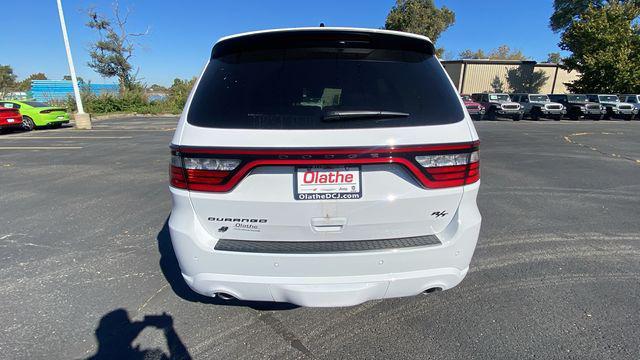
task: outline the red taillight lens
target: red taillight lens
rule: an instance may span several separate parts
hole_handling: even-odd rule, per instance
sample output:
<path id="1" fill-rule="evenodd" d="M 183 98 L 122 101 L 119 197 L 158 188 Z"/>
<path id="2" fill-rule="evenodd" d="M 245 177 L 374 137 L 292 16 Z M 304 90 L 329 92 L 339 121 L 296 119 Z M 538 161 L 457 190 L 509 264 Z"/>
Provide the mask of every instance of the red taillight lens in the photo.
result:
<path id="1" fill-rule="evenodd" d="M 202 157 L 198 158 L 188 157 L 183 157 L 173 154 L 171 160 L 171 184 L 175 187 L 198 191 L 218 191 L 218 186 L 226 182 L 232 173 L 232 171 L 238 167 L 240 160 L 234 159 L 219 159 Z"/>
<path id="2" fill-rule="evenodd" d="M 480 175 L 479 170 L 479 153 L 477 148 L 470 152 L 447 154 L 440 154 L 420 155 L 415 157 L 415 160 L 423 167 L 425 172 L 433 181 L 432 187 L 438 188 L 460 186 L 473 183 L 479 180 Z"/>
<path id="3" fill-rule="evenodd" d="M 175 187 L 185 189 L 187 188 L 186 178 L 185 177 L 182 164 L 182 159 L 176 155 L 171 155 L 170 174 L 170 184 Z"/>

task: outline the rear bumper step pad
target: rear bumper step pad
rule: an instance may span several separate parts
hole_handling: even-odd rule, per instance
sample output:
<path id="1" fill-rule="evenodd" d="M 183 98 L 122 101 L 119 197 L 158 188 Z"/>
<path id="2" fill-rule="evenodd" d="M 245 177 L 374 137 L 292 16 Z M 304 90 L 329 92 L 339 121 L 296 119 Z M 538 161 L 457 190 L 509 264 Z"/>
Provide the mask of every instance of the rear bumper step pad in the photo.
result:
<path id="1" fill-rule="evenodd" d="M 222 251 L 255 253 L 280 253 L 285 254 L 318 253 L 353 252 L 418 247 L 441 245 L 440 241 L 436 235 L 425 235 L 423 236 L 388 239 L 345 241 L 311 241 L 307 242 L 295 241 L 261 241 L 220 239 L 215 246 L 215 250 Z"/>

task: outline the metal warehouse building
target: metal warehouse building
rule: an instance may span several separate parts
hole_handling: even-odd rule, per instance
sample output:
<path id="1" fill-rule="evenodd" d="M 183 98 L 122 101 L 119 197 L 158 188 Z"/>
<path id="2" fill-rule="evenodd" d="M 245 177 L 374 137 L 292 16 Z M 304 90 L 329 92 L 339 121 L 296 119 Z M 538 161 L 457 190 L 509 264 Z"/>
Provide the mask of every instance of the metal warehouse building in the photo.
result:
<path id="1" fill-rule="evenodd" d="M 509 86 L 507 79 L 508 70 L 520 68 L 524 72 L 530 72 L 531 73 L 541 71 L 546 75 L 547 79 L 540 90 L 540 93 L 568 93 L 565 84 L 574 80 L 580 75 L 576 72 L 569 72 L 552 63 L 538 63 L 534 61 L 506 60 L 474 59 L 466 59 L 462 60 L 456 60 L 442 61 L 442 64 L 461 94 L 467 94 L 493 91 L 491 84 L 496 77 L 504 84 L 507 91 Z"/>
<path id="2" fill-rule="evenodd" d="M 31 92 L 30 96 L 36 100 L 45 102 L 53 100 L 62 101 L 73 95 L 73 87 L 71 81 L 63 80 L 31 80 Z M 115 84 L 106 84 L 78 83 L 82 91 L 89 91 L 96 95 L 99 95 L 107 93 L 118 93 L 119 85 Z"/>

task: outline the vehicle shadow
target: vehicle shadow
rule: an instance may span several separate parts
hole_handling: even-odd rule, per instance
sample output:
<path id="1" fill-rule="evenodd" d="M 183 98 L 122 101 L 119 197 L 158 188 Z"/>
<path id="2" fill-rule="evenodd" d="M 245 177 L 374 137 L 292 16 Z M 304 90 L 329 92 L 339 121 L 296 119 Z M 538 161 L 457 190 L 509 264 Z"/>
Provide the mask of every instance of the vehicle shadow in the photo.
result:
<path id="1" fill-rule="evenodd" d="M 98 346 L 96 353 L 88 358 L 97 360 L 108 359 L 191 359 L 190 354 L 173 327 L 173 318 L 165 312 L 161 315 L 146 315 L 142 321 L 132 321 L 126 309 L 120 308 L 108 313 L 101 318 L 95 333 Z M 133 346 L 133 342 L 143 330 L 148 327 L 156 328 L 163 331 L 169 353 L 168 357 L 160 348 L 148 349 L 142 349 L 138 346 Z"/>
<path id="2" fill-rule="evenodd" d="M 204 296 L 195 292 L 189 288 L 182 276 L 179 266 L 171 241 L 168 225 L 168 217 L 157 236 L 158 249 L 161 256 L 159 264 L 162 272 L 165 278 L 170 285 L 174 293 L 183 299 L 191 302 L 195 302 L 225 306 L 235 306 L 248 307 L 257 310 L 288 310 L 297 308 L 298 306 L 287 303 L 267 302 L 245 301 L 236 299 L 226 300 Z"/>

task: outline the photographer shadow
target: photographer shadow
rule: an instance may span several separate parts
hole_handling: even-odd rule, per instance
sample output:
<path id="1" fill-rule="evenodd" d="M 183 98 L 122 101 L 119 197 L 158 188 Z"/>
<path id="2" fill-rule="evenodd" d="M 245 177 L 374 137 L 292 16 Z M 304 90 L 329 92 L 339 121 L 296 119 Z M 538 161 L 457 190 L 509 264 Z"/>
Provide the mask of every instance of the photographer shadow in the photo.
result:
<path id="1" fill-rule="evenodd" d="M 190 289 L 182 276 L 177 258 L 174 251 L 171 241 L 167 219 L 157 236 L 158 249 L 161 255 L 160 262 L 160 268 L 165 278 L 170 285 L 174 293 L 183 299 L 191 302 L 195 302 L 226 306 L 237 306 L 248 307 L 255 310 L 288 310 L 297 308 L 298 306 L 287 303 L 246 301 L 236 299 L 224 300 L 218 298 L 208 297 L 197 293 Z"/>
<path id="2" fill-rule="evenodd" d="M 97 360 L 106 359 L 192 359 L 187 349 L 177 334 L 173 326 L 173 320 L 171 316 L 165 313 L 161 315 L 146 315 L 142 321 L 132 321 L 125 309 L 119 308 L 108 313 L 102 317 L 95 331 L 98 347 L 97 352 L 92 356 L 88 358 Z M 133 347 L 133 342 L 143 330 L 149 326 L 163 331 L 169 352 L 167 356 L 162 349 L 142 349 L 138 346 Z"/>

